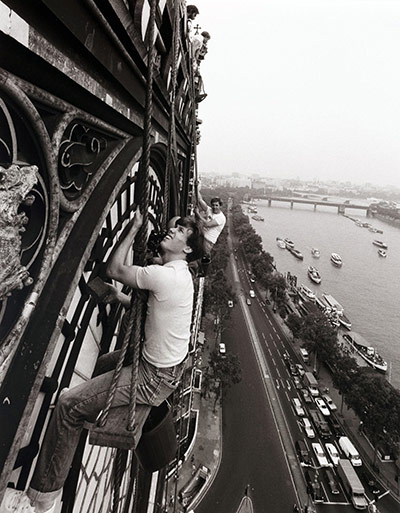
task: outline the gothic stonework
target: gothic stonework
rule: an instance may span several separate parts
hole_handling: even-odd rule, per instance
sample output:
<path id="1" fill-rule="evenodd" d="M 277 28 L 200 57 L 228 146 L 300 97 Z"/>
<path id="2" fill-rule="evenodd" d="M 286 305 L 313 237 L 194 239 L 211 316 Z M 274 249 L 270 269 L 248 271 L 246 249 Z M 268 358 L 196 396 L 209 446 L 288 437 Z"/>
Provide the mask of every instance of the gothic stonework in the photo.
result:
<path id="1" fill-rule="evenodd" d="M 11 293 L 14 289 L 20 289 L 32 283 L 32 279 L 25 267 L 21 265 L 20 257 L 21 249 L 21 238 L 20 233 L 25 230 L 24 226 L 28 219 L 24 213 L 18 214 L 18 209 L 21 203 L 27 202 L 29 205 L 32 201 L 32 196 L 28 194 L 37 182 L 36 174 L 37 170 L 36 166 L 20 166 L 13 164 L 7 168 L 0 166 L 0 260 L 1 264 L 0 269 L 0 301 Z"/>

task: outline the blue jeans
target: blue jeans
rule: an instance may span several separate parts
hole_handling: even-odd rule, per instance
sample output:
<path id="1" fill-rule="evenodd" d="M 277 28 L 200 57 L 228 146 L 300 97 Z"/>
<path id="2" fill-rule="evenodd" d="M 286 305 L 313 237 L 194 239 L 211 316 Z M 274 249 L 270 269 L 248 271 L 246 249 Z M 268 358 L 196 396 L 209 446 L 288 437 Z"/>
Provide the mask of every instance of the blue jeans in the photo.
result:
<path id="1" fill-rule="evenodd" d="M 105 406 L 114 371 L 109 371 L 71 389 L 60 395 L 44 439 L 41 450 L 31 482 L 28 495 L 32 502 L 48 499 L 54 500 L 63 486 L 69 471 L 80 436 L 85 422 L 94 422 L 100 412 Z M 159 368 L 152 365 L 142 358 L 139 364 L 137 403 L 152 406 L 159 406 L 176 388 L 182 375 L 186 359 L 178 365 L 166 368 Z M 115 407 L 129 404 L 131 373 L 131 365 L 122 369 L 112 406 Z M 105 360 L 105 367 L 110 368 L 109 362 L 117 362 L 118 352 L 114 352 L 99 358 L 100 368 Z"/>

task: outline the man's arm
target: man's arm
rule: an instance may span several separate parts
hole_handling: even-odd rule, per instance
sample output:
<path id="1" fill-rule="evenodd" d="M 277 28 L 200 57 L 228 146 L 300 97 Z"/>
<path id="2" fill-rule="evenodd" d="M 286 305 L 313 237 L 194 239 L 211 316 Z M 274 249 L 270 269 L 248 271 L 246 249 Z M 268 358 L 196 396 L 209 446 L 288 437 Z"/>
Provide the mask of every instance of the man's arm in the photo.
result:
<path id="1" fill-rule="evenodd" d="M 126 260 L 135 238 L 143 222 L 143 217 L 138 207 L 137 207 L 134 218 L 128 226 L 128 230 L 125 236 L 117 245 L 108 262 L 106 273 L 108 277 L 133 288 L 137 288 L 136 279 L 136 273 L 140 266 L 126 265 Z"/>
<path id="2" fill-rule="evenodd" d="M 206 212 L 208 209 L 209 208 L 207 204 L 202 197 L 200 190 L 200 186 L 198 183 L 197 188 L 197 199 L 201 209 Z"/>

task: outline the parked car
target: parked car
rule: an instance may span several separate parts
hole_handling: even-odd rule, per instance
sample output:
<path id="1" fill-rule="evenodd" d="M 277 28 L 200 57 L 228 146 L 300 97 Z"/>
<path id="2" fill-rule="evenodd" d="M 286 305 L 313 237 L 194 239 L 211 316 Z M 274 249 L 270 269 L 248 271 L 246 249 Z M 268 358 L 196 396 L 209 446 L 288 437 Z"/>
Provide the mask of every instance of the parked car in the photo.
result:
<path id="1" fill-rule="evenodd" d="M 231 308 L 234 306 L 233 303 L 233 301 L 232 300 L 228 300 L 228 307 Z"/>
<path id="2" fill-rule="evenodd" d="M 319 397 L 316 397 L 315 400 L 316 405 L 321 412 L 324 416 L 330 416 L 330 411 L 326 405 L 323 399 Z"/>
<path id="3" fill-rule="evenodd" d="M 330 489 L 332 494 L 339 494 L 339 490 L 338 485 L 333 473 L 330 469 L 325 469 L 326 478 Z"/>
<path id="4" fill-rule="evenodd" d="M 290 372 L 292 376 L 296 376 L 298 375 L 298 371 L 296 367 L 293 363 L 290 363 L 289 368 Z"/>
<path id="5" fill-rule="evenodd" d="M 319 466 L 324 467 L 326 467 L 330 465 L 322 448 L 321 444 L 317 443 L 312 443 L 312 448 L 316 457 Z"/>
<path id="6" fill-rule="evenodd" d="M 226 354 L 226 347 L 224 343 L 219 343 L 219 353 L 221 356 L 225 356 Z"/>
<path id="7" fill-rule="evenodd" d="M 325 394 L 323 394 L 322 397 L 328 407 L 331 411 L 336 411 L 337 409 L 337 407 L 332 400 L 329 395 Z"/>
<path id="8" fill-rule="evenodd" d="M 332 462 L 335 466 L 338 465 L 338 464 L 340 457 L 337 449 L 334 444 L 330 443 L 326 443 L 325 446 L 326 451 L 328 454 Z"/>
<path id="9" fill-rule="evenodd" d="M 304 367 L 299 363 L 297 363 L 295 364 L 298 370 L 300 377 L 303 377 L 305 373 Z"/>
<path id="10" fill-rule="evenodd" d="M 311 463 L 309 452 L 306 445 L 304 441 L 300 439 L 295 442 L 296 451 L 297 451 L 300 461 L 304 463 L 309 464 Z"/>
<path id="11" fill-rule="evenodd" d="M 250 298 L 247 298 L 246 301 L 247 305 L 251 305 L 251 301 Z"/>
<path id="12" fill-rule="evenodd" d="M 249 292 L 250 297 L 254 298 L 255 297 L 255 293 L 254 290 L 250 289 Z"/>
<path id="13" fill-rule="evenodd" d="M 312 403 L 312 399 L 310 394 L 308 390 L 304 388 L 303 387 L 300 391 L 303 397 L 303 400 L 307 403 Z"/>
<path id="14" fill-rule="evenodd" d="M 300 389 L 302 388 L 302 384 L 299 377 L 298 376 L 294 376 L 293 379 L 294 384 L 296 389 Z"/>
<path id="15" fill-rule="evenodd" d="M 310 438 L 315 438 L 315 432 L 313 428 L 309 419 L 305 417 L 305 418 L 302 419 L 305 432 L 307 437 Z"/>
<path id="16" fill-rule="evenodd" d="M 298 416 L 305 416 L 305 412 L 303 408 L 299 399 L 297 398 L 293 398 L 292 401 L 293 406 L 295 411 Z"/>

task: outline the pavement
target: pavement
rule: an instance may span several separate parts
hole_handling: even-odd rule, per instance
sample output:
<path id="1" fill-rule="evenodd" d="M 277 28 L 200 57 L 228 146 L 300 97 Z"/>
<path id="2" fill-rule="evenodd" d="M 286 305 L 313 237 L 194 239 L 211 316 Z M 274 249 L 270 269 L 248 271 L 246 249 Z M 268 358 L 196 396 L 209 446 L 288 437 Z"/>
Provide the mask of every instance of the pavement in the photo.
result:
<path id="1" fill-rule="evenodd" d="M 179 470 L 177 480 L 177 489 L 178 493 L 191 482 L 199 468 L 205 466 L 209 472 L 204 484 L 184 509 L 178 500 L 175 505 L 172 500 L 165 511 L 169 513 L 192 513 L 207 492 L 217 474 L 222 454 L 222 410 L 219 400 L 214 410 L 215 395 L 211 394 L 209 398 L 202 398 L 199 392 L 195 392 L 193 399 L 193 408 L 199 411 L 197 430 L 195 440 L 188 452 Z M 216 343 L 213 323 L 211 318 L 204 317 L 202 329 L 205 334 L 205 341 L 201 355 L 201 364 L 200 369 L 207 367 L 210 352 L 214 349 Z M 174 476 L 171 476 L 168 488 L 171 496 L 175 487 Z"/>

